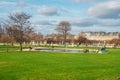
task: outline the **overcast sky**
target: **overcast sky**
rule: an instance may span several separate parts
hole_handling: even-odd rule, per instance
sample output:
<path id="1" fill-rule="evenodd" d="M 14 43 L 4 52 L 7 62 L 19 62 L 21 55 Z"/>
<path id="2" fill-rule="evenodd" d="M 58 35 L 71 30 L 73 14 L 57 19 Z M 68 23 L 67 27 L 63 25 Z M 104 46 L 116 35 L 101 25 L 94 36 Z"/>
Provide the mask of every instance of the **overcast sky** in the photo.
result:
<path id="1" fill-rule="evenodd" d="M 76 34 L 82 31 L 105 31 L 110 32 L 119 31 L 120 33 L 120 0 L 0 0 L 0 18 L 3 19 L 3 18 L 6 19 L 8 15 L 14 13 L 23 11 L 31 15 L 32 15 L 31 21 L 33 26 L 37 32 L 42 32 L 40 33 L 47 34 L 54 33 L 55 31 L 54 29 L 56 28 L 58 23 L 61 21 L 69 21 L 71 24 L 72 29 L 71 33 Z"/>

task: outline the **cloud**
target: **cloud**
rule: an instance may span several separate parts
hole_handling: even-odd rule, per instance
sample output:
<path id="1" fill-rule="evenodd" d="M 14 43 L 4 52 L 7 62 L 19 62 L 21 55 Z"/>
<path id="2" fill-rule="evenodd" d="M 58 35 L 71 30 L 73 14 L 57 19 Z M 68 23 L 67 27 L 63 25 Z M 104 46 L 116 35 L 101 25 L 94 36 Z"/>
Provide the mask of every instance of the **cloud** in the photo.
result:
<path id="1" fill-rule="evenodd" d="M 0 17 L 7 16 L 9 15 L 6 13 L 0 13 Z"/>
<path id="2" fill-rule="evenodd" d="M 38 13 L 40 13 L 42 15 L 49 16 L 58 15 L 58 9 L 55 7 L 43 7 L 39 9 L 38 8 Z"/>
<path id="3" fill-rule="evenodd" d="M 71 27 L 72 29 L 71 33 L 75 34 L 80 32 L 81 31 L 119 31 L 120 26 L 119 21 L 120 23 L 120 19 L 93 19 L 95 18 L 91 19 L 87 18 L 86 19 L 82 18 L 82 19 L 77 18 L 79 19 L 74 18 L 70 19 L 72 18 L 67 18 L 69 19 L 65 19 L 61 21 L 69 21 L 71 23 Z M 40 33 L 48 34 L 56 31 L 54 30 L 57 25 L 60 21 L 51 20 L 47 20 L 48 19 L 44 20 L 37 20 L 39 21 L 32 20 L 35 21 L 34 24 L 34 26 L 36 30 L 42 32 Z"/>
<path id="4" fill-rule="evenodd" d="M 120 19 L 102 19 L 104 20 L 99 20 L 99 23 L 96 25 L 102 26 L 115 27 L 120 27 Z"/>
<path id="5" fill-rule="evenodd" d="M 60 12 L 67 13 L 71 12 L 68 10 L 70 9 L 64 8 L 66 7 L 61 7 L 60 10 Z"/>
<path id="6" fill-rule="evenodd" d="M 4 1 L 0 1 L 0 5 L 16 5 L 16 3 L 14 2 Z"/>
<path id="7" fill-rule="evenodd" d="M 82 0 L 69 0 L 76 3 L 77 3 L 81 1 Z"/>
<path id="8" fill-rule="evenodd" d="M 54 26 L 42 25 L 37 25 L 33 26 L 36 32 L 41 32 L 43 34 L 50 34 L 55 32 L 55 27 Z"/>
<path id="9" fill-rule="evenodd" d="M 78 20 L 74 20 L 70 21 L 72 25 L 82 27 L 95 26 L 93 25 L 97 24 L 97 20 L 91 19 L 76 19 Z"/>
<path id="10" fill-rule="evenodd" d="M 105 27 L 109 28 L 107 29 L 120 27 L 120 19 L 104 19 L 90 18 L 83 18 L 81 19 L 74 19 L 70 20 L 72 19 L 66 20 L 66 21 L 70 22 L 72 26 L 75 26 L 81 28 L 85 29 L 83 28 L 94 27 L 95 26 L 96 27 L 95 30 L 98 26 L 99 28 L 97 29 L 101 28 L 101 29 Z"/>
<path id="11" fill-rule="evenodd" d="M 21 14 L 23 12 L 20 10 L 14 10 L 10 12 L 12 13 L 10 14 Z"/>
<path id="12" fill-rule="evenodd" d="M 44 21 L 39 21 L 35 22 L 36 24 L 41 25 L 51 25 L 53 24 L 49 21 L 43 20 Z"/>
<path id="13" fill-rule="evenodd" d="M 89 2 L 89 3 L 92 2 L 92 3 L 96 3 L 96 2 L 103 2 L 103 1 L 108 1 L 108 0 L 68 0 L 75 3 L 81 3 L 82 2 L 82 3 L 88 3 Z M 110 0 L 109 1 L 110 1 Z"/>
<path id="14" fill-rule="evenodd" d="M 19 0 L 18 2 L 18 6 L 23 7 L 26 5 L 25 2 L 25 0 Z"/>
<path id="15" fill-rule="evenodd" d="M 42 20 L 44 19 L 41 20 L 37 19 L 39 20 L 32 19 L 31 22 L 35 25 L 48 26 L 53 26 L 54 25 L 55 26 L 57 22 L 58 21 L 52 20 L 48 20 L 46 19 Z"/>
<path id="16" fill-rule="evenodd" d="M 108 1 L 110 2 L 106 2 L 97 4 L 94 6 L 90 8 L 89 7 L 88 13 L 89 15 L 94 17 L 97 18 L 112 18 L 117 19 L 115 18 L 120 18 L 120 1 Z"/>

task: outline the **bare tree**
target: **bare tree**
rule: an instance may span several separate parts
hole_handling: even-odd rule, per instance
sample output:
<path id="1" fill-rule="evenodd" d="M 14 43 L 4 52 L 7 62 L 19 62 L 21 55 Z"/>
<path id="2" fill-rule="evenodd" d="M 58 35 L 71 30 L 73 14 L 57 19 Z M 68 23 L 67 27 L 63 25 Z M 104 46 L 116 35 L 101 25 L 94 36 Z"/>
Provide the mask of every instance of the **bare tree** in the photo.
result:
<path id="1" fill-rule="evenodd" d="M 7 27 L 11 27 L 11 31 L 10 29 L 11 32 L 8 33 L 13 33 L 10 35 L 14 35 L 13 36 L 18 43 L 19 41 L 20 47 L 20 51 L 22 51 L 22 47 L 23 49 L 22 45 L 24 38 L 23 39 L 24 34 L 27 30 L 31 28 L 30 25 L 30 21 L 28 20 L 32 17 L 31 16 L 23 12 L 19 13 L 15 13 L 9 16 L 8 24 L 9 26 Z"/>
<path id="2" fill-rule="evenodd" d="M 59 33 L 63 35 L 64 40 L 64 44 L 66 47 L 66 39 L 67 35 L 71 29 L 71 27 L 69 26 L 71 26 L 69 22 L 65 21 L 61 21 L 58 25 L 58 26 L 55 30 Z"/>
<path id="3" fill-rule="evenodd" d="M 8 43 L 10 43 L 12 41 L 10 36 L 6 34 L 2 34 L 1 37 L 1 42 L 4 43 L 5 47 L 6 46 L 6 50 L 8 53 Z M 5 44 L 6 42 L 6 45 Z"/>
<path id="4" fill-rule="evenodd" d="M 110 40 L 110 43 L 114 44 L 114 48 L 118 48 L 116 47 L 120 46 L 120 38 L 118 38 Z"/>
<path id="5" fill-rule="evenodd" d="M 34 32 L 32 28 L 25 31 L 27 32 L 24 32 L 24 37 L 23 35 L 24 42 L 31 42 L 33 40 L 31 39 L 35 39 L 31 36 L 35 33 Z"/>
<path id="6" fill-rule="evenodd" d="M 13 41 L 11 35 L 10 37 L 7 33 L 6 27 L 6 23 L 5 25 L 3 21 L 2 20 L 0 27 L 0 42 L 4 43 L 5 47 L 6 45 L 6 50 L 8 53 L 8 43 L 12 42 Z"/>
<path id="7" fill-rule="evenodd" d="M 13 27 L 7 26 L 6 27 L 6 34 L 9 35 L 10 39 L 11 37 L 11 43 L 12 47 L 15 40 L 14 35 L 16 35 L 16 34 Z"/>
<path id="8" fill-rule="evenodd" d="M 74 43 L 77 43 L 77 47 L 79 47 L 80 44 L 84 43 L 85 44 L 86 43 L 87 45 L 87 41 L 88 41 L 86 37 L 80 36 L 78 36 L 77 39 L 74 39 Z"/>
<path id="9" fill-rule="evenodd" d="M 82 32 L 77 35 L 75 37 L 73 41 L 75 42 L 73 43 L 77 43 L 78 48 L 80 46 L 78 45 L 85 44 L 87 47 L 88 42 L 89 44 L 90 42 L 91 41 L 86 38 L 86 34 L 83 32 Z"/>
<path id="10" fill-rule="evenodd" d="M 1 23 L 0 26 L 0 38 L 3 33 L 4 35 L 4 29 Z"/>

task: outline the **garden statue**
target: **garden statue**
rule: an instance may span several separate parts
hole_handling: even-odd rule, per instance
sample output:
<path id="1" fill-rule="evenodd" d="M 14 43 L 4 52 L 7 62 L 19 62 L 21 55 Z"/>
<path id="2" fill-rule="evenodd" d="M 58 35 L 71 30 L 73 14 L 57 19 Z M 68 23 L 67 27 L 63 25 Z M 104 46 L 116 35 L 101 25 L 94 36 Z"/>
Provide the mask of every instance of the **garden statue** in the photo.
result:
<path id="1" fill-rule="evenodd" d="M 98 51 L 98 53 L 101 53 L 106 52 L 106 46 L 104 44 Z"/>

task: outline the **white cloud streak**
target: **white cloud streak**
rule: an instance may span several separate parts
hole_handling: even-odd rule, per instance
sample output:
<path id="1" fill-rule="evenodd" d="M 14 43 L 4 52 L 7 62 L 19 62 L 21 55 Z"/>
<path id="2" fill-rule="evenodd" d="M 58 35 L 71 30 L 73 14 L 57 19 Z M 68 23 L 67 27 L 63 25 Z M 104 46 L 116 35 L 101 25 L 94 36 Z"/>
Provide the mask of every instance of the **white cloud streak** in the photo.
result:
<path id="1" fill-rule="evenodd" d="M 94 6 L 90 8 L 89 7 L 88 13 L 91 17 L 92 16 L 96 18 L 120 18 L 120 1 L 112 1 L 108 2 L 102 3 L 97 4 Z"/>
<path id="2" fill-rule="evenodd" d="M 0 1 L 0 5 L 16 5 L 16 3 L 15 2 L 5 1 Z"/>
<path id="3" fill-rule="evenodd" d="M 82 3 L 87 3 L 90 2 L 88 3 L 92 2 L 93 3 L 106 1 L 111 1 L 109 0 L 68 0 L 75 3 L 79 3 L 84 2 Z"/>
<path id="4" fill-rule="evenodd" d="M 58 9 L 55 7 L 43 7 L 39 9 L 38 8 L 38 13 L 42 14 L 40 15 L 51 16 L 59 14 L 58 13 Z"/>

